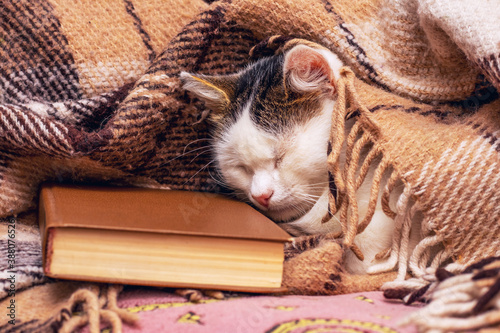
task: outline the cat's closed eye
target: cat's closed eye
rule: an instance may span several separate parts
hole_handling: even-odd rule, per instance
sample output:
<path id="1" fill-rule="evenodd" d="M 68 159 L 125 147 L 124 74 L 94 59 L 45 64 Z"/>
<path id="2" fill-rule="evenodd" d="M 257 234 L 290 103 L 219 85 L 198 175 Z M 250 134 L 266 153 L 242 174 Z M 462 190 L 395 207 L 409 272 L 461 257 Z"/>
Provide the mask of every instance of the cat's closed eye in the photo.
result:
<path id="1" fill-rule="evenodd" d="M 279 168 L 285 157 L 285 152 L 283 152 L 281 153 L 275 157 L 274 162 L 274 166 L 276 169 Z"/>
<path id="2" fill-rule="evenodd" d="M 253 174 L 253 170 L 248 166 L 243 164 L 236 164 L 234 168 L 238 171 L 244 173 L 248 175 L 252 175 Z"/>

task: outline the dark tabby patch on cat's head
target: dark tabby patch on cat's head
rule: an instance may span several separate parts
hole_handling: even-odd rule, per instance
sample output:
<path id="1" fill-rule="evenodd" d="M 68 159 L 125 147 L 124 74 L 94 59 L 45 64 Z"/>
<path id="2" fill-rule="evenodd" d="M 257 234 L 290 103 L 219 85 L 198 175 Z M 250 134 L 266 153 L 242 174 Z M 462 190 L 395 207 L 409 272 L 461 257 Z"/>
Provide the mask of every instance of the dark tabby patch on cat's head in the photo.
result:
<path id="1" fill-rule="evenodd" d="M 283 72 L 284 56 L 280 55 L 262 60 L 248 71 L 243 73 L 241 83 L 247 83 L 253 87 L 251 94 L 246 100 L 250 103 L 249 110 L 252 121 L 259 127 L 267 132 L 280 133 L 286 130 L 292 124 L 299 124 L 304 122 L 314 116 L 316 111 L 321 109 L 320 104 L 321 101 L 317 92 L 300 93 L 293 90 L 290 86 L 289 82 Z M 246 101 L 242 99 L 242 104 Z"/>
<path id="2" fill-rule="evenodd" d="M 216 136 L 237 120 L 243 111 L 248 108 L 250 113 L 250 117 L 257 126 L 267 132 L 278 134 L 283 132 L 292 125 L 301 124 L 312 118 L 320 108 L 324 95 L 334 92 L 333 76 L 327 61 L 318 51 L 306 46 L 297 46 L 286 53 L 264 58 L 251 65 L 245 70 L 237 74 L 222 76 L 193 75 L 186 73 L 181 73 L 181 79 L 184 84 L 184 88 L 192 92 L 198 97 L 204 100 L 212 110 L 212 118 L 217 126 Z"/>

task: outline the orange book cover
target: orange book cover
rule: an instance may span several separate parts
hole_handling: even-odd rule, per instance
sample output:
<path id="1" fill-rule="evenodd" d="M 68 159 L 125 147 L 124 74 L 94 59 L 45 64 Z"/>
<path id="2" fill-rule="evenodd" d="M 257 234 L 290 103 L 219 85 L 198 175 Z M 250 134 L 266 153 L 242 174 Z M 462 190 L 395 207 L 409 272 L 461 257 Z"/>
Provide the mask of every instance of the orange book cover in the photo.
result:
<path id="1" fill-rule="evenodd" d="M 256 292 L 280 291 L 284 255 L 283 244 L 291 237 L 266 217 L 248 205 L 219 195 L 199 192 L 158 190 L 150 189 L 47 184 L 42 187 L 40 194 L 40 227 L 43 239 L 44 271 L 47 276 L 90 281 L 186 288 L 202 288 Z"/>

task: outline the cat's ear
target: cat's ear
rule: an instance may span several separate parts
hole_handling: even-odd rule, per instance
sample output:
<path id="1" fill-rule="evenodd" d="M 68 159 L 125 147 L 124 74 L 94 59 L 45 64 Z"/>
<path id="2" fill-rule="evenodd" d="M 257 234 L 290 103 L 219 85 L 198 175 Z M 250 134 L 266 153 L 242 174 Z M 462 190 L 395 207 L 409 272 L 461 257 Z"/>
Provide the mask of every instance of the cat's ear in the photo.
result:
<path id="1" fill-rule="evenodd" d="M 236 77 L 234 75 L 222 76 L 194 75 L 186 72 L 180 72 L 180 78 L 184 89 L 191 92 L 197 97 L 204 101 L 208 107 L 215 111 L 229 104 L 234 93 L 236 81 Z"/>
<path id="2" fill-rule="evenodd" d="M 340 60 L 331 52 L 325 49 L 316 49 L 303 45 L 299 45 L 294 47 L 285 54 L 284 67 L 284 74 L 288 84 L 292 90 L 299 93 L 322 92 L 333 95 L 336 91 L 335 80 L 342 64 Z"/>

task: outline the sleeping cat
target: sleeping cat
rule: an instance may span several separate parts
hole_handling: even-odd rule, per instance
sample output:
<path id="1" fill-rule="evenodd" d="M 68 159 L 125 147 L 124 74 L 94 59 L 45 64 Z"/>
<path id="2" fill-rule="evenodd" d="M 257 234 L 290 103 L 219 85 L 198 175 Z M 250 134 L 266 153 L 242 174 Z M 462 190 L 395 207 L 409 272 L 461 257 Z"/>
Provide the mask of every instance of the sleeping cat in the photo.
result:
<path id="1" fill-rule="evenodd" d="M 326 223 L 321 222 L 328 209 L 327 147 L 332 123 L 332 113 L 336 98 L 336 81 L 343 63 L 332 52 L 299 44 L 283 54 L 262 59 L 236 74 L 223 76 L 210 76 L 181 73 L 180 77 L 184 88 L 203 100 L 212 111 L 211 118 L 214 122 L 213 143 L 214 159 L 225 184 L 234 190 L 241 198 L 250 202 L 283 228 L 294 236 L 339 231 L 340 227 L 336 216 Z M 375 254 L 390 247 L 393 228 L 393 221 L 378 210 L 367 229 L 355 238 L 355 242 L 365 254 L 363 263 L 350 252 L 346 254 L 346 268 L 353 273 L 365 273 L 368 266 L 373 263 Z M 359 192 L 360 214 L 364 214 L 362 204 L 368 202 L 370 181 L 365 181 Z M 352 126 L 354 120 L 350 120 L 346 127 Z"/>

